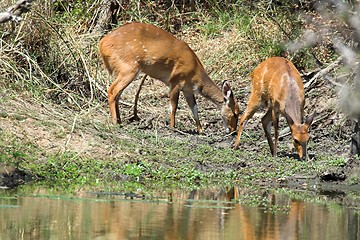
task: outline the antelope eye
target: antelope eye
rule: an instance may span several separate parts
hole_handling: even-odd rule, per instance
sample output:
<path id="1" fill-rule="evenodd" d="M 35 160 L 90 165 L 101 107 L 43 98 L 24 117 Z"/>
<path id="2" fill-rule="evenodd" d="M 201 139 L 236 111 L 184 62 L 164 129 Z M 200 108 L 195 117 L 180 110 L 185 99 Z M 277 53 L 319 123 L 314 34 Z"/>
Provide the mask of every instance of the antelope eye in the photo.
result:
<path id="1" fill-rule="evenodd" d="M 294 139 L 294 141 L 295 143 L 300 145 L 300 142 L 296 139 Z"/>

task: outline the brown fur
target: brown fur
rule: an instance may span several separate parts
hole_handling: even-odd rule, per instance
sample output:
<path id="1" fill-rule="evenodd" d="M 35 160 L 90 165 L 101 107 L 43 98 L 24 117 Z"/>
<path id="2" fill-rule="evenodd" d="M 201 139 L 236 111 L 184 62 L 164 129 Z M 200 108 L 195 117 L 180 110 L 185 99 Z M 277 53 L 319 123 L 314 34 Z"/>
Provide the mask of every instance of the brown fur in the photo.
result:
<path id="1" fill-rule="evenodd" d="M 200 61 L 195 54 L 185 42 L 177 39 L 171 34 L 161 29 L 149 24 L 139 23 L 130 23 L 122 26 L 101 39 L 99 43 L 99 51 L 104 64 L 109 71 L 115 75 L 115 79 L 108 90 L 108 99 L 113 122 L 121 123 L 119 109 L 117 103 L 122 91 L 134 80 L 140 71 L 163 82 L 170 87 L 170 100 L 172 108 L 171 113 L 171 121 L 170 126 L 175 128 L 175 115 L 178 103 L 179 93 L 182 91 L 189 106 L 193 113 L 199 134 L 203 131 L 197 114 L 197 107 L 195 99 L 196 92 L 198 92 L 215 103 L 219 106 L 223 105 L 222 110 L 222 114 L 227 130 L 234 131 L 236 127 L 239 110 L 228 83 L 226 81 L 223 85 L 231 94 L 222 91 L 207 75 Z M 227 107 L 227 102 L 236 103 Z M 225 100 L 226 96 L 233 98 Z"/>
<path id="2" fill-rule="evenodd" d="M 315 115 L 311 115 L 303 124 L 303 117 L 305 100 L 304 95 L 304 87 L 299 73 L 293 64 L 289 61 L 280 57 L 272 57 L 259 64 L 254 70 L 251 75 L 252 79 L 252 88 L 251 95 L 248 102 L 246 110 L 240 119 L 238 133 L 234 148 L 238 149 L 242 131 L 245 124 L 262 105 L 268 107 L 268 110 L 262 119 L 262 123 L 271 152 L 275 158 L 277 152 L 276 150 L 278 138 L 278 132 L 279 112 L 285 117 L 291 129 L 294 147 L 297 151 L 300 158 L 306 157 L 306 146 L 309 138 L 308 129 Z M 273 123 L 274 129 L 274 141 L 273 143 L 270 131 L 271 123 Z"/>

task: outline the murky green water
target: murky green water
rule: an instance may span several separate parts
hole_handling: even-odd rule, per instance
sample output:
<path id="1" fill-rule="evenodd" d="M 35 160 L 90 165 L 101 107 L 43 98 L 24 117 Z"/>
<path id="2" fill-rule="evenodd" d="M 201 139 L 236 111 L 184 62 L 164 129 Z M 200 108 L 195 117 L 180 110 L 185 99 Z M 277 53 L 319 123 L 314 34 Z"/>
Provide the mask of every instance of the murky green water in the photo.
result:
<path id="1" fill-rule="evenodd" d="M 244 191 L 224 191 L 209 189 L 200 191 L 175 191 L 170 194 L 165 192 L 159 193 L 151 200 L 145 200 L 141 198 L 116 194 L 83 193 L 76 197 L 55 196 L 43 195 L 39 191 L 36 195 L 18 196 L 6 194 L 4 190 L 0 190 L 0 239 L 247 239 L 360 239 L 360 224 L 359 209 L 355 207 L 345 207 L 338 204 L 320 204 L 313 200 L 309 201 L 297 200 L 287 196 L 263 193 L 257 197 L 242 198 Z M 260 206 L 248 206 L 252 201 L 260 203 Z M 240 202 L 230 201 L 235 196 Z"/>

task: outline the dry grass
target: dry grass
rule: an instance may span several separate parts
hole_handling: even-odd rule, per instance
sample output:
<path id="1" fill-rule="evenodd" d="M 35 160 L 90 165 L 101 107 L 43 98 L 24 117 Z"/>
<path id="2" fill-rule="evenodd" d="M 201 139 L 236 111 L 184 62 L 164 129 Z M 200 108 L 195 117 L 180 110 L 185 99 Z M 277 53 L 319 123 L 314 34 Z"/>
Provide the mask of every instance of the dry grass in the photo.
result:
<path id="1" fill-rule="evenodd" d="M 69 113 L 61 109 L 73 110 L 80 115 L 96 111 L 106 117 L 108 116 L 107 97 L 106 91 L 112 80 L 103 67 L 99 59 L 97 45 L 101 35 L 90 32 L 98 12 L 95 0 L 86 9 L 86 13 L 94 14 L 84 17 L 76 15 L 70 16 L 71 12 L 55 13 L 50 2 L 35 1 L 31 12 L 26 15 L 23 21 L 12 30 L 11 24 L 1 25 L 0 54 L 0 88 L 10 99 L 12 94 L 16 98 L 27 95 L 41 102 L 55 104 L 63 108 L 55 108 L 63 118 L 69 118 Z M 277 10 L 264 3 L 264 6 L 258 5 L 250 6 L 237 4 L 235 9 L 227 9 L 233 15 L 221 17 L 221 9 L 207 9 L 203 6 L 196 6 L 199 11 L 187 12 L 175 5 L 167 9 L 168 22 L 161 18 L 159 12 L 154 13 L 161 6 L 151 5 L 140 5 L 133 8 L 123 9 L 130 11 L 121 13 L 122 21 L 135 20 L 155 21 L 156 25 L 172 31 L 177 37 L 186 41 L 198 56 L 214 81 L 219 85 L 225 78 L 230 81 L 236 96 L 241 105 L 241 110 L 244 110 L 250 88 L 250 81 L 247 77 L 258 63 L 268 57 L 286 53 L 288 58 L 294 60 L 299 69 L 308 71 L 313 61 L 306 57 L 307 51 L 287 52 L 285 47 L 289 40 L 295 40 L 297 36 L 289 33 L 299 31 L 300 24 L 284 14 L 275 15 Z M 168 88 L 158 80 L 148 79 L 140 95 L 139 108 L 140 117 L 147 118 L 151 116 L 156 118 L 156 124 L 166 125 L 169 120 L 169 107 Z M 135 93 L 140 80 L 135 80 L 122 94 L 122 119 L 131 116 Z M 212 104 L 202 98 L 198 98 L 201 121 L 205 122 L 219 117 Z M 191 114 L 184 100 L 180 100 L 177 116 L 178 124 L 192 122 Z M 220 31 L 213 34 L 207 27 L 216 24 Z M 7 4 L 2 1 L 0 8 Z M 191 125 L 184 128 L 193 129 Z M 72 115 L 69 122 L 73 121 Z"/>
<path id="2" fill-rule="evenodd" d="M 53 6 L 48 2 L 41 2 L 35 1 L 31 12 L 27 14 L 23 22 L 15 28 L 14 32 L 7 34 L 12 29 L 9 23 L 2 27 L 6 36 L 1 39 L 0 50 L 2 57 L 0 61 L 1 73 L 3 79 L 2 86 L 28 91 L 33 95 L 47 99 L 66 107 L 79 110 L 89 107 L 94 100 L 104 102 L 106 101 L 106 90 L 112 80 L 103 68 L 98 56 L 97 44 L 101 36 L 90 32 L 98 14 L 97 4 L 101 1 L 93 0 L 87 7 L 84 14 L 90 14 L 87 18 L 76 15 L 69 17 L 72 12 L 64 12 L 59 14 L 53 11 Z M 212 1 L 205 1 L 195 7 L 201 12 L 184 12 L 190 8 L 184 5 L 158 6 L 149 2 L 148 5 L 124 5 L 122 14 L 123 20 L 140 20 L 146 16 L 150 19 L 156 20 L 158 25 L 163 22 L 161 27 L 172 30 L 180 38 L 186 41 L 197 54 L 214 80 L 220 85 L 223 79 L 230 79 L 233 83 L 233 87 L 238 94 L 243 94 L 242 89 L 250 84 L 245 78 L 259 62 L 267 57 L 277 53 L 277 46 L 272 44 L 277 41 L 283 41 L 285 37 L 282 31 L 271 18 L 257 14 L 253 16 L 247 26 L 240 28 L 235 25 L 231 30 L 225 30 L 217 37 L 204 37 L 199 30 L 210 20 L 212 10 L 204 7 L 211 5 Z M 161 11 L 165 11 L 170 21 L 159 20 Z M 196 22 L 190 26 L 183 25 L 187 23 L 191 24 L 191 20 Z M 220 23 L 228 25 L 235 23 L 230 22 Z M 129 19 L 130 12 L 134 13 L 133 17 Z M 159 95 L 164 95 L 161 88 Z M 263 46 L 266 41 L 269 46 Z M 165 10 L 159 10 L 162 6 Z M 0 7 L 7 4 L 2 3 Z M 148 92 L 146 94 L 155 95 Z M 235 10 L 233 14 L 237 14 Z M 133 102 L 132 98 L 129 102 Z"/>

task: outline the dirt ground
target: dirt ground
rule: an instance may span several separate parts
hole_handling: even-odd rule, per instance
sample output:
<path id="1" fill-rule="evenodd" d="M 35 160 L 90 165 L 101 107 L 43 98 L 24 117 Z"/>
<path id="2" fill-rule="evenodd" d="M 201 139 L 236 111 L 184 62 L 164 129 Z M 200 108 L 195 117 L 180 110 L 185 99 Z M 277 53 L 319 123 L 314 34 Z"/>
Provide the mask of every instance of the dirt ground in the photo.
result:
<path id="1" fill-rule="evenodd" d="M 114 143 L 117 138 L 128 138 L 118 128 L 114 129 L 109 117 L 107 102 L 97 104 L 90 108 L 79 111 L 72 110 L 67 106 L 61 106 L 50 103 L 40 102 L 27 96 L 8 97 L 8 92 L 4 89 L 0 94 L 0 99 L 4 99 L 0 105 L 0 134 L 14 134 L 19 141 L 33 144 L 47 152 L 61 153 L 67 151 L 77 152 L 80 156 L 102 159 L 119 158 L 125 154 L 118 151 Z M 186 103 L 182 96 L 179 102 L 176 130 L 169 129 L 169 105 L 168 88 L 156 80 L 148 79 L 144 84 L 140 97 L 138 110 L 141 120 L 137 122 L 130 122 L 126 119 L 131 117 L 134 94 L 141 80 L 136 81 L 125 90 L 121 99 L 121 111 L 124 122 L 123 127 L 141 129 L 152 133 L 156 129 L 158 135 L 170 136 L 187 141 L 206 143 L 214 147 L 232 147 L 235 140 L 235 135 L 226 135 L 223 128 L 220 113 L 211 102 L 199 96 L 198 100 L 200 120 L 203 125 L 206 137 L 196 135 L 196 127 Z M 331 83 L 324 81 L 318 81 L 318 85 L 306 90 L 306 115 L 316 112 L 316 117 L 310 131 L 311 137 L 309 148 L 309 156 L 316 162 L 317 154 L 342 157 L 348 159 L 348 165 L 335 170 L 330 170 L 321 177 L 325 180 L 338 181 L 350 176 L 359 176 L 359 161 L 349 157 L 349 150 L 352 125 L 338 109 L 336 92 Z M 249 121 L 244 134 L 251 135 L 253 140 L 241 142 L 241 149 L 255 153 L 260 146 L 268 148 L 260 120 L 265 111 L 261 110 Z M 240 105 L 240 112 L 244 110 L 249 96 L 250 82 L 247 81 L 232 83 L 234 92 Z M 283 117 L 280 124 L 282 132 L 280 133 L 279 154 L 293 154 L 290 132 L 286 132 L 286 124 Z M 12 168 L 13 176 L 22 176 Z M 3 176 L 7 175 L 10 171 L 6 170 L 1 172 Z M 245 94 L 239 94 L 241 89 L 243 93 L 245 88 Z M 107 136 L 103 136 L 105 127 Z"/>

